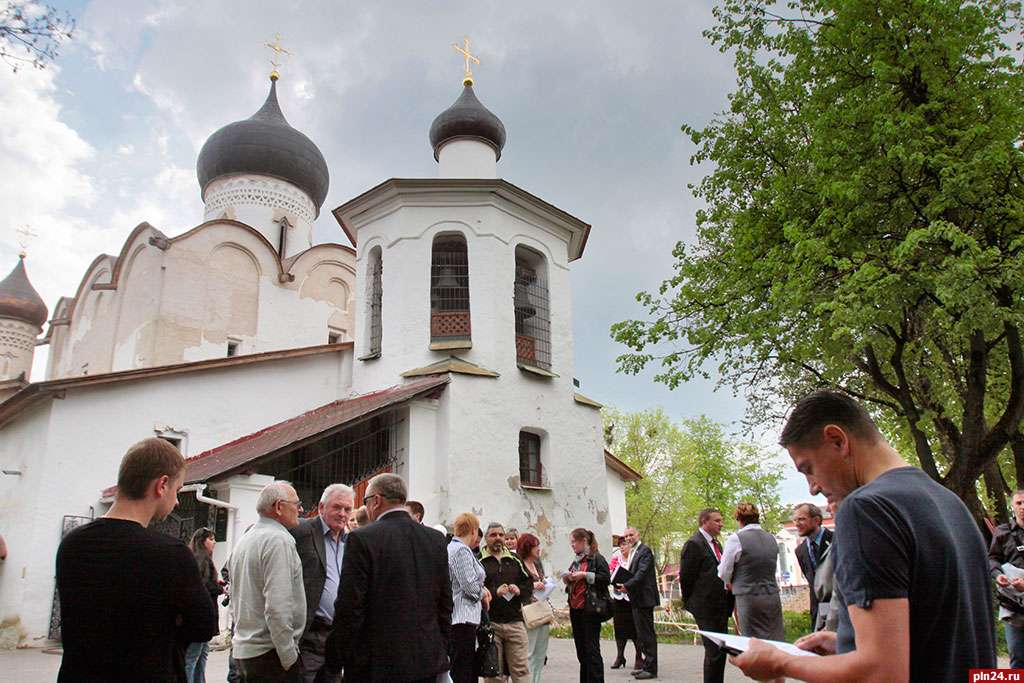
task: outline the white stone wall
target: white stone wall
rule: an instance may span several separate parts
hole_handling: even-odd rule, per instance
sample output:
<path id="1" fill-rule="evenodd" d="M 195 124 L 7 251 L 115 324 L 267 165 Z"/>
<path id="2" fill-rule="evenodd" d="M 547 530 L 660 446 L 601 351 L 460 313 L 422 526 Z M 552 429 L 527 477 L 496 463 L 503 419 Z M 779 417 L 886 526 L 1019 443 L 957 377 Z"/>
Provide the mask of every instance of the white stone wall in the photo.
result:
<path id="1" fill-rule="evenodd" d="M 130 444 L 155 434 L 156 426 L 170 425 L 187 433 L 189 454 L 195 454 L 348 395 L 350 388 L 351 351 L 337 352 L 235 367 L 66 390 L 64 399 L 44 401 L 0 430 L 0 467 L 22 473 L 0 477 L 0 531 L 10 548 L 8 560 L 0 564 L 0 616 L 20 616 L 32 638 L 46 634 L 54 585 L 54 564 L 63 515 L 103 514 L 99 492 L 116 482 L 119 461 Z M 246 525 L 252 510 L 239 513 L 239 524 Z"/>
<path id="2" fill-rule="evenodd" d="M 12 318 L 0 317 L 0 381 L 16 378 L 23 373 L 26 380 L 30 377 L 35 347 L 36 339 L 42 330 L 33 324 Z"/>
<path id="3" fill-rule="evenodd" d="M 356 387 L 361 391 L 392 384 L 402 372 L 432 363 L 453 353 L 471 362 L 511 377 L 522 375 L 516 362 L 513 296 L 515 273 L 515 246 L 523 244 L 545 255 L 550 302 L 552 371 L 560 376 L 547 383 L 571 397 L 574 366 L 567 242 L 512 207 L 491 204 L 467 206 L 410 206 L 395 210 L 359 230 L 356 291 L 361 302 L 366 300 L 368 253 L 376 246 L 381 246 L 383 263 L 382 350 L 380 359 L 358 362 L 354 372 Z M 430 296 L 429 287 L 431 248 L 435 235 L 454 232 L 465 235 L 468 247 L 472 338 L 472 349 L 447 352 L 430 351 Z M 361 333 L 357 338 L 356 357 L 368 354 L 368 342 Z M 367 307 L 359 303 L 356 324 L 366 328 Z"/>
<path id="4" fill-rule="evenodd" d="M 444 143 L 438 153 L 439 177 L 446 178 L 497 178 L 496 155 L 494 148 L 478 139 L 468 138 L 457 138 Z"/>
<path id="5" fill-rule="evenodd" d="M 484 522 L 497 521 L 538 535 L 549 568 L 566 570 L 572 558 L 567 535 L 576 526 L 591 529 L 600 543 L 610 537 L 609 508 L 599 412 L 575 404 L 571 396 L 532 378 L 493 379 L 455 376 L 449 388 L 451 445 L 448 452 L 449 520 L 457 513 L 472 508 Z M 520 486 L 518 440 L 522 428 L 541 433 L 542 466 L 549 490 L 526 489 Z"/>
<path id="6" fill-rule="evenodd" d="M 328 343 L 330 333 L 337 332 L 341 342 L 354 338 L 355 258 L 351 251 L 336 245 L 317 245 L 289 261 L 286 273 L 272 246 L 257 231 L 234 222 L 207 223 L 170 241 L 165 251 L 149 241 L 159 235 L 151 228 L 138 229 L 127 242 L 121 256 L 98 259 L 87 274 L 76 297 L 69 326 L 59 326 L 52 343 L 47 379 L 163 365 L 226 356 L 229 343 L 237 344 L 237 355 Z"/>
<path id="7" fill-rule="evenodd" d="M 609 504 L 609 516 L 611 533 L 620 534 L 627 528 L 628 523 L 625 494 L 627 484 L 617 472 L 606 466 L 607 488 L 607 493 Z"/>
<path id="8" fill-rule="evenodd" d="M 307 194 L 292 184 L 277 178 L 253 174 L 238 174 L 218 178 L 208 184 L 204 192 L 205 220 L 231 219 L 245 223 L 259 230 L 273 246 L 280 247 L 281 219 L 286 218 L 290 227 L 286 236 L 284 258 L 293 256 L 312 247 L 313 223 L 317 215 L 317 207 Z"/>
<path id="9" fill-rule="evenodd" d="M 590 528 L 606 546 L 611 536 L 611 510 L 599 412 L 574 402 L 568 233 L 539 215 L 494 194 L 465 195 L 455 190 L 426 196 L 402 197 L 374 208 L 358 224 L 357 296 L 364 302 L 367 289 L 368 254 L 379 245 L 383 261 L 382 345 L 380 358 L 354 361 L 354 387 L 361 393 L 394 384 L 404 371 L 428 365 L 452 354 L 500 374 L 494 379 L 454 374 L 435 411 L 437 427 L 429 427 L 429 411 L 415 407 L 410 411 L 408 464 L 402 472 L 410 477 L 410 496 L 425 503 L 428 521 L 449 524 L 459 512 L 474 511 L 484 524 L 494 520 L 539 535 L 550 568 L 565 570 L 572 558 L 567 536 L 574 527 Z M 430 260 L 434 237 L 446 233 L 460 233 L 467 241 L 469 267 L 472 349 L 430 351 Z M 517 368 L 513 300 L 516 246 L 526 245 L 544 256 L 550 303 L 552 377 L 543 377 Z M 518 437 L 522 428 L 540 433 L 547 491 L 520 487 Z M 364 327 L 357 339 L 356 357 L 367 355 L 367 309 L 360 303 L 356 325 Z"/>

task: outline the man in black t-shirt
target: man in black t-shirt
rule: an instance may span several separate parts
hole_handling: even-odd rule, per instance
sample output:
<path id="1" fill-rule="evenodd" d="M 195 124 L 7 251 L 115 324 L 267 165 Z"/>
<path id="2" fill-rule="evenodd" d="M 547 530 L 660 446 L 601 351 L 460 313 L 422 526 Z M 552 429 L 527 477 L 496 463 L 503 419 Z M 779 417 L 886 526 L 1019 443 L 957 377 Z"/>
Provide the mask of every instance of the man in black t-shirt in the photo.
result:
<path id="1" fill-rule="evenodd" d="M 217 610 L 199 577 L 198 567 L 187 547 L 179 540 L 147 528 L 151 521 L 163 520 L 175 507 L 184 474 L 185 461 L 172 443 L 154 437 L 133 445 L 121 461 L 115 503 L 105 516 L 69 533 L 57 551 L 56 575 L 60 601 L 63 656 L 58 682 L 185 682 L 184 647 L 187 642 L 204 642 L 217 633 Z"/>
<path id="2" fill-rule="evenodd" d="M 820 631 L 797 641 L 798 647 L 832 657 L 803 657 L 791 655 L 756 641 L 747 652 L 731 660 L 748 676 L 761 680 L 784 676 L 811 682 L 876 681 L 920 681 L 958 683 L 968 680 L 969 668 L 995 668 L 993 616 L 985 545 L 978 528 L 960 498 L 916 468 L 910 467 L 884 439 L 865 410 L 845 394 L 821 390 L 802 400 L 792 411 L 780 439 L 799 471 L 806 476 L 812 494 L 822 493 L 832 502 L 842 501 L 837 517 L 834 552 L 835 590 L 841 598 L 838 633 Z"/>

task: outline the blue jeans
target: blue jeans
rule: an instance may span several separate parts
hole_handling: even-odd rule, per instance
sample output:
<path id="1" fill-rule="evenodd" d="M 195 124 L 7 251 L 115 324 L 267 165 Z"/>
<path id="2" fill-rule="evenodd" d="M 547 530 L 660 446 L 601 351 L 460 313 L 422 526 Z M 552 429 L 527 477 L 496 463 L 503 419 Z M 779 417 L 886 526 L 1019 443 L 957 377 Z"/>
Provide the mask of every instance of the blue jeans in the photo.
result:
<path id="1" fill-rule="evenodd" d="M 208 642 L 194 642 L 188 644 L 185 654 L 185 672 L 188 683 L 206 683 L 205 675 L 205 671 L 209 648 Z"/>
<path id="2" fill-rule="evenodd" d="M 1008 650 L 1010 657 L 1010 666 L 1015 669 L 1024 668 L 1024 627 L 1016 627 L 1007 622 L 1004 622 L 1004 627 Z"/>

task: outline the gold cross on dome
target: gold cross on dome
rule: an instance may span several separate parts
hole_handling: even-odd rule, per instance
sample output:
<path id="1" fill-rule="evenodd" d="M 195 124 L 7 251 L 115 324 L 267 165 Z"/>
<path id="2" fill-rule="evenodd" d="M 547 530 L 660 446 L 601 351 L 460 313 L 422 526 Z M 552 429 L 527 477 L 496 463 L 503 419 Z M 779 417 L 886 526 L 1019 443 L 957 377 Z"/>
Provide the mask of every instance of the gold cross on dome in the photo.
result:
<path id="1" fill-rule="evenodd" d="M 464 37 L 464 48 L 456 43 L 451 44 L 455 50 L 463 55 L 465 62 L 465 72 L 463 81 L 464 85 L 473 85 L 473 79 L 470 62 L 480 65 L 480 60 L 470 52 L 470 38 Z"/>
<path id="2" fill-rule="evenodd" d="M 20 256 L 23 258 L 27 255 L 27 248 L 33 238 L 39 236 L 38 233 L 32 231 L 29 225 L 26 224 L 15 231 L 19 235 L 18 242 L 21 248 Z"/>
<path id="3" fill-rule="evenodd" d="M 282 47 L 280 43 L 281 39 L 280 34 L 275 34 L 273 43 L 267 42 L 265 46 L 274 51 L 274 57 L 270 60 L 273 67 L 270 77 L 273 80 L 277 80 L 280 75 L 278 69 L 283 62 L 278 61 L 282 54 L 288 56 L 292 56 L 292 53 Z"/>

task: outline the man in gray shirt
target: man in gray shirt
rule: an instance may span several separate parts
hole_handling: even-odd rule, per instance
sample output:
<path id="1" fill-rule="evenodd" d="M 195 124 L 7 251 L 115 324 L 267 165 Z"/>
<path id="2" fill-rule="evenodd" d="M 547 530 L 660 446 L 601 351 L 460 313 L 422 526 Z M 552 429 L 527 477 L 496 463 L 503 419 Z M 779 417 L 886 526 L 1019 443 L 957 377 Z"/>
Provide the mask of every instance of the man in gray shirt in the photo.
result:
<path id="1" fill-rule="evenodd" d="M 235 628 L 233 651 L 244 681 L 266 683 L 296 683 L 300 680 L 298 644 L 304 630 L 306 617 L 306 603 L 301 564 L 293 538 L 287 530 L 297 526 L 302 506 L 294 488 L 286 482 L 274 482 L 264 488 L 256 502 L 260 519 L 240 540 L 229 561 L 232 590 L 231 605 Z"/>

